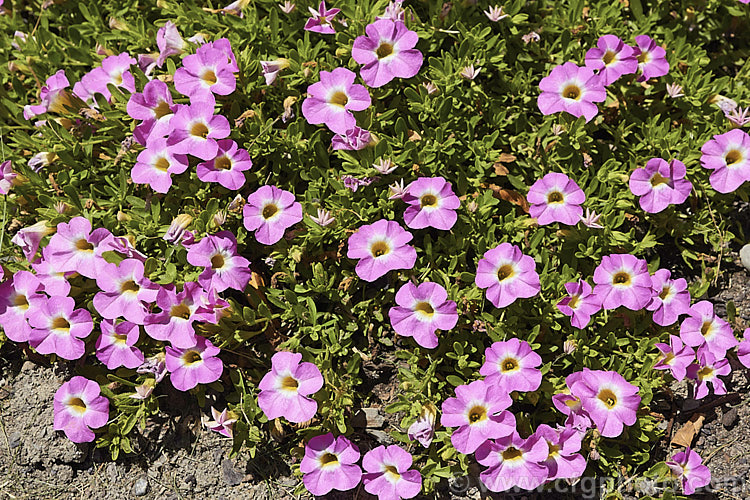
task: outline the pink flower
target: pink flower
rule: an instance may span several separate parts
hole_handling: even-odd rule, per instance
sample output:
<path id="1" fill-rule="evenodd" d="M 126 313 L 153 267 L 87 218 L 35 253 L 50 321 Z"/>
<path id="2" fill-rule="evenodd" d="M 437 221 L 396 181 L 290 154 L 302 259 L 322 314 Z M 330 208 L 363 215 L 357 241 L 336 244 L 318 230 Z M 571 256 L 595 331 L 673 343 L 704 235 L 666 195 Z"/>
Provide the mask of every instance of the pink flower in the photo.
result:
<path id="1" fill-rule="evenodd" d="M 356 126 L 356 120 L 351 111 L 361 111 L 370 107 L 371 101 L 369 93 L 365 87 L 354 83 L 356 74 L 344 68 L 336 68 L 332 72 L 320 71 L 320 81 L 309 86 L 307 91 L 309 95 L 302 104 L 302 112 L 307 121 L 311 124 L 319 124 L 323 123 L 333 132 L 339 134 L 345 134 Z"/>
<path id="2" fill-rule="evenodd" d="M 37 277 L 27 271 L 19 271 L 14 274 L 12 279 L 8 279 L 0 284 L 0 323 L 6 336 L 11 340 L 19 343 L 28 341 L 31 333 L 31 328 L 27 321 L 28 316 L 35 311 L 30 310 L 30 305 L 38 299 L 44 299 L 42 293 L 42 285 Z"/>
<path id="3" fill-rule="evenodd" d="M 602 79 L 599 75 L 595 75 L 591 69 L 579 67 L 574 62 L 567 62 L 554 68 L 548 76 L 542 79 L 539 86 L 542 91 L 538 98 L 538 107 L 545 116 L 561 111 L 565 111 L 576 117 L 584 116 L 588 123 L 598 112 L 598 108 L 594 102 L 603 102 L 606 98 L 606 91 L 603 85 Z"/>
<path id="4" fill-rule="evenodd" d="M 139 126 L 142 131 L 148 131 L 148 136 L 155 131 L 154 137 L 166 137 L 171 131 L 170 121 L 178 107 L 173 101 L 167 84 L 157 79 L 148 82 L 145 86 L 142 93 L 134 93 L 130 98 L 127 104 L 127 112 L 131 118 L 145 121 Z M 135 134 L 137 139 L 140 134 Z M 145 145 L 146 141 L 140 142 Z"/>
<path id="5" fill-rule="evenodd" d="M 552 398 L 553 405 L 562 413 L 567 416 L 565 423 L 566 427 L 571 427 L 582 434 L 593 425 L 591 418 L 583 407 L 582 403 L 580 398 L 572 394 L 566 392 L 555 394 Z M 581 372 L 576 372 L 566 377 L 566 385 L 570 388 L 574 381 L 580 380 Z"/>
<path id="6" fill-rule="evenodd" d="M 695 399 L 701 399 L 705 397 L 709 394 L 708 384 L 710 383 L 713 389 L 714 395 L 722 395 L 727 393 L 725 385 L 719 376 L 725 376 L 731 374 L 731 369 L 729 362 L 726 358 L 719 358 L 703 347 L 698 349 L 697 356 L 697 363 L 690 365 L 687 369 L 687 377 L 696 381 L 695 394 Z"/>
<path id="7" fill-rule="evenodd" d="M 235 418 L 229 418 L 229 414 L 226 408 L 220 413 L 212 406 L 211 410 L 214 420 L 206 422 L 206 426 L 211 430 L 217 432 L 226 437 L 233 438 L 233 426 L 237 419 Z"/>
<path id="8" fill-rule="evenodd" d="M 300 464 L 300 471 L 304 474 L 303 482 L 307 490 L 312 494 L 318 496 L 327 494 L 332 490 L 346 491 L 352 489 L 358 485 L 362 476 L 362 471 L 356 463 L 360 457 L 359 449 L 342 435 L 334 439 L 332 432 L 311 438 L 305 446 L 305 455 Z"/>
<path id="9" fill-rule="evenodd" d="M 39 94 L 41 104 L 34 106 L 24 106 L 24 118 L 28 120 L 42 113 L 48 112 L 65 113 L 69 111 L 67 108 L 75 109 L 77 104 L 80 106 L 81 102 L 75 103 L 68 90 L 66 90 L 70 85 L 63 69 L 61 69 L 47 79 Z"/>
<path id="10" fill-rule="evenodd" d="M 92 231 L 92 226 L 89 220 L 83 217 L 75 217 L 68 223 L 60 223 L 57 227 L 57 233 L 51 237 L 50 241 L 43 251 L 44 259 L 54 266 L 58 272 L 70 272 L 74 271 L 89 278 L 95 279 L 100 271 L 107 265 L 101 254 L 110 249 L 108 245 L 113 236 L 106 228 L 98 228 Z"/>
<path id="11" fill-rule="evenodd" d="M 383 16 L 376 16 L 376 20 L 387 19 L 393 21 L 399 21 L 404 22 L 405 15 L 405 11 L 402 6 L 403 0 L 394 0 L 389 2 L 388 6 L 386 6 Z"/>
<path id="12" fill-rule="evenodd" d="M 335 30 L 332 25 L 331 22 L 336 15 L 340 12 L 340 9 L 327 9 L 325 1 L 322 0 L 317 11 L 311 7 L 308 8 L 312 16 L 306 23 L 304 27 L 305 30 L 326 34 L 334 34 Z"/>
<path id="13" fill-rule="evenodd" d="M 420 472 L 416 470 L 409 470 L 413 462 L 412 455 L 397 445 L 393 445 L 386 447 L 381 445 L 367 452 L 363 458 L 362 464 L 366 472 L 362 478 L 365 489 L 370 494 L 377 495 L 379 500 L 395 500 L 412 498 L 418 495 L 422 486 L 422 480 Z"/>
<path id="14" fill-rule="evenodd" d="M 548 173 L 542 178 L 537 180 L 531 187 L 527 195 L 527 199 L 530 204 L 529 214 L 537 219 L 539 225 L 545 225 L 557 221 L 571 226 L 577 224 L 583 213 L 581 205 L 586 199 L 585 195 L 576 182 L 565 175 L 560 173 Z"/>
<path id="15" fill-rule="evenodd" d="M 652 368 L 658 370 L 669 370 L 674 378 L 679 381 L 685 378 L 688 368 L 696 359 L 695 351 L 690 347 L 685 345 L 680 338 L 674 335 L 670 335 L 670 344 L 656 343 L 655 346 L 661 351 L 662 355 Z"/>
<path id="16" fill-rule="evenodd" d="M 96 356 L 110 371 L 123 366 L 129 369 L 139 368 L 144 362 L 144 354 L 134 345 L 138 342 L 140 335 L 140 327 L 132 322 L 125 321 L 115 324 L 114 320 L 104 320 L 100 323 L 101 333 L 96 342 Z"/>
<path id="17" fill-rule="evenodd" d="M 167 346 L 165 360 L 167 369 L 170 373 L 170 379 L 176 390 L 187 391 L 195 387 L 199 384 L 209 384 L 219 379 L 223 371 L 223 363 L 217 356 L 221 350 L 205 338 L 198 336 L 196 344 L 190 348 L 182 349 Z"/>
<path id="18" fill-rule="evenodd" d="M 407 435 L 409 439 L 413 441 L 416 440 L 425 448 L 429 447 L 434 437 L 435 429 L 436 408 L 431 404 L 423 406 L 420 416 L 411 424 L 407 430 Z"/>
<path id="19" fill-rule="evenodd" d="M 157 45 L 159 49 L 159 56 L 156 62 L 157 66 L 161 68 L 169 56 L 181 54 L 185 47 L 186 43 L 181 36 L 175 24 L 171 21 L 167 21 L 164 26 L 158 29 L 156 37 Z"/>
<path id="20" fill-rule="evenodd" d="M 353 43 L 351 55 L 356 62 L 364 65 L 360 72 L 362 78 L 369 87 L 381 87 L 395 78 L 411 78 L 417 74 L 423 62 L 423 57 L 420 51 L 414 48 L 418 41 L 417 32 L 409 31 L 403 22 L 382 19 L 370 24 L 365 28 L 366 36 L 357 37 Z"/>
<path id="21" fill-rule="evenodd" d="M 90 313 L 84 309 L 75 309 L 75 300 L 69 297 L 52 297 L 48 298 L 38 294 L 31 302 L 33 312 L 26 316 L 32 329 L 29 335 L 29 343 L 39 354 L 56 354 L 64 359 L 71 360 L 79 359 L 85 352 L 85 343 L 82 339 L 88 336 L 93 329 L 93 323 Z"/>
<path id="22" fill-rule="evenodd" d="M 650 303 L 653 293 L 651 286 L 651 279 L 646 261 L 629 254 L 614 254 L 603 257 L 601 262 L 594 271 L 594 293 L 600 297 L 603 309 L 615 309 L 622 306 L 632 310 L 640 310 Z"/>
<path id="23" fill-rule="evenodd" d="M 21 229 L 12 237 L 11 242 L 21 247 L 22 251 L 29 262 L 33 261 L 42 239 L 46 236 L 55 232 L 55 229 L 48 226 L 47 221 L 43 220 L 29 226 Z"/>
<path id="24" fill-rule="evenodd" d="M 180 154 L 189 154 L 204 160 L 210 160 L 215 158 L 219 149 L 217 140 L 227 137 L 231 131 L 227 118 L 221 115 L 213 115 L 215 102 L 212 97 L 208 96 L 188 106 L 181 106 L 172 118 L 170 123 L 174 128 L 168 139 L 167 144 L 173 153 Z"/>
<path id="25" fill-rule="evenodd" d="M 228 231 L 222 231 L 212 235 L 207 235 L 196 244 L 190 246 L 187 256 L 188 262 L 193 266 L 205 268 L 199 277 L 198 282 L 204 289 L 219 292 L 232 288 L 243 292 L 249 281 L 252 273 L 249 267 L 250 262 L 237 253 L 237 243 L 234 234 Z"/>
<path id="26" fill-rule="evenodd" d="M 683 493 L 686 495 L 693 495 L 698 488 L 708 485 L 711 481 L 711 476 L 710 469 L 706 466 L 702 464 L 702 457 L 689 447 L 683 451 L 679 452 L 672 456 L 670 460 L 666 461 L 666 464 L 670 469 L 674 477 L 680 480 Z"/>
<path id="27" fill-rule="evenodd" d="M 587 227 L 595 229 L 601 229 L 604 227 L 599 223 L 601 214 L 596 214 L 596 211 L 591 211 L 587 207 L 586 214 L 581 216 L 580 221 Z"/>
<path id="28" fill-rule="evenodd" d="M 263 378 L 259 384 L 258 404 L 269 420 L 280 417 L 284 417 L 291 422 L 298 423 L 308 421 L 315 415 L 318 406 L 316 401 L 309 396 L 317 392 L 322 388 L 324 380 L 320 371 L 315 364 L 308 362 L 301 362 L 303 356 L 299 353 L 283 352 L 278 352 L 272 356 L 272 369 Z"/>
<path id="29" fill-rule="evenodd" d="M 737 356 L 742 365 L 750 369 L 750 328 L 747 328 L 744 332 L 742 342 L 738 345 L 737 350 Z"/>
<path id="30" fill-rule="evenodd" d="M 548 479 L 548 469 L 541 463 L 549 456 L 549 447 L 546 440 L 534 434 L 523 440 L 514 429 L 513 434 L 491 441 L 486 441 L 477 450 L 475 455 L 478 462 L 488 467 L 480 475 L 481 482 L 490 490 L 496 492 L 505 491 L 517 486 L 525 490 L 532 490 L 538 487 Z"/>
<path id="31" fill-rule="evenodd" d="M 213 309 L 206 305 L 210 298 L 207 293 L 198 283 L 186 282 L 183 286 L 183 291 L 178 293 L 172 288 L 163 287 L 159 289 L 156 299 L 156 303 L 162 312 L 147 315 L 144 321 L 146 333 L 153 339 L 161 341 L 169 341 L 174 347 L 185 349 L 193 346 L 198 342 L 193 323 L 197 321 L 200 322 L 217 323 Z"/>
<path id="32" fill-rule="evenodd" d="M 9 193 L 13 185 L 13 180 L 17 177 L 17 173 L 13 171 L 12 166 L 10 160 L 0 163 L 0 194 L 5 195 Z"/>
<path id="33" fill-rule="evenodd" d="M 601 301 L 598 295 L 592 293 L 592 288 L 587 281 L 581 279 L 577 282 L 569 282 L 564 285 L 570 296 L 562 298 L 557 304 L 557 308 L 564 314 L 571 317 L 571 325 L 576 328 L 583 329 L 589 324 L 592 315 L 601 310 Z"/>
<path id="34" fill-rule="evenodd" d="M 666 269 L 658 269 L 651 278 L 653 293 L 651 301 L 646 307 L 647 310 L 653 311 L 653 319 L 655 323 L 661 326 L 668 326 L 673 324 L 678 320 L 680 315 L 689 313 L 691 299 L 686 280 L 682 278 L 675 279 L 671 279 L 671 272 Z"/>
<path id="35" fill-rule="evenodd" d="M 678 160 L 673 159 L 668 162 L 660 158 L 653 158 L 647 162 L 646 167 L 635 169 L 631 175 L 629 184 L 631 192 L 637 196 L 641 196 L 639 203 L 642 209 L 650 213 L 658 213 L 673 204 L 677 205 L 683 203 L 688 197 L 692 189 L 692 183 L 685 178 L 686 168 L 684 164 Z"/>
<path id="36" fill-rule="evenodd" d="M 199 101 L 212 93 L 218 95 L 228 95 L 235 91 L 236 85 L 236 79 L 225 54 L 222 50 L 206 45 L 197 48 L 196 54 L 184 57 L 182 61 L 183 67 L 177 69 L 174 75 L 174 84 L 177 91 L 195 100 Z"/>
<path id="37" fill-rule="evenodd" d="M 144 264 L 137 259 L 125 259 L 118 265 L 111 264 L 98 274 L 96 280 L 101 291 L 94 296 L 93 305 L 102 317 L 109 319 L 123 317 L 128 321 L 142 325 L 148 310 L 147 305 L 155 302 L 158 291 L 158 287 L 144 276 Z"/>
<path id="38" fill-rule="evenodd" d="M 372 137 L 369 131 L 356 126 L 355 126 L 344 134 L 337 134 L 332 137 L 332 148 L 335 150 L 361 150 L 372 144 Z"/>
<path id="39" fill-rule="evenodd" d="M 406 193 L 403 197 L 403 201 L 410 205 L 404 212 L 404 221 L 409 228 L 416 229 L 431 227 L 442 230 L 450 230 L 458 219 L 455 210 L 460 207 L 460 200 L 453 192 L 451 183 L 446 181 L 443 177 L 421 177 L 409 184 Z"/>
<path id="40" fill-rule="evenodd" d="M 479 260 L 475 280 L 476 287 L 487 289 L 487 298 L 495 307 L 500 308 L 508 306 L 518 298 L 527 298 L 535 296 L 540 290 L 539 276 L 536 272 L 534 259 L 522 253 L 519 247 L 506 242 L 499 245 L 485 252 L 483 258 Z"/>
<path id="41" fill-rule="evenodd" d="M 356 274 L 365 281 L 372 282 L 384 275 L 390 270 L 401 269 L 411 269 L 416 261 L 416 250 L 407 243 L 412 240 L 412 235 L 395 222 L 382 219 L 372 224 L 362 226 L 348 238 L 347 257 L 351 259 L 360 259 L 356 266 Z"/>
<path id="42" fill-rule="evenodd" d="M 689 316 L 683 320 L 680 326 L 680 337 L 686 345 L 693 347 L 700 347 L 704 345 L 718 359 L 724 358 L 727 351 L 737 346 L 738 342 L 734 336 L 731 325 L 715 314 L 713 304 L 708 301 L 700 301 L 692 306 L 687 312 Z"/>
<path id="43" fill-rule="evenodd" d="M 434 348 L 438 346 L 437 330 L 452 330 L 458 321 L 457 306 L 455 302 L 447 299 L 447 291 L 437 283 L 426 282 L 416 286 L 412 282 L 408 282 L 400 288 L 395 297 L 398 307 L 392 307 L 389 311 L 390 322 L 396 332 L 400 335 L 413 338 L 421 346 L 427 348 Z"/>
<path id="44" fill-rule="evenodd" d="M 41 282 L 43 291 L 50 296 L 68 296 L 71 288 L 66 276 L 73 273 L 58 272 L 54 266 L 45 260 L 38 260 L 30 266 L 35 271 L 37 279 Z"/>
<path id="45" fill-rule="evenodd" d="M 750 180 L 750 136 L 741 129 L 734 129 L 723 134 L 715 135 L 701 147 L 701 163 L 703 167 L 713 171 L 709 179 L 711 186 L 720 193 L 728 193 L 737 189 L 745 182 Z"/>
<path id="46" fill-rule="evenodd" d="M 610 371 L 590 370 L 584 367 L 583 373 L 570 387 L 571 393 L 580 399 L 583 407 L 603 437 L 616 437 L 621 434 L 625 425 L 629 426 L 634 424 L 636 420 L 636 413 L 641 400 L 638 387 L 627 382 L 618 372 Z"/>
<path id="47" fill-rule="evenodd" d="M 533 351 L 527 342 L 512 337 L 509 341 L 495 342 L 485 351 L 485 361 L 480 369 L 479 373 L 485 377 L 485 382 L 498 388 L 509 394 L 513 391 L 525 392 L 534 391 L 539 388 L 542 378 L 541 372 L 538 367 L 542 364 L 541 357 Z"/>
<path id="48" fill-rule="evenodd" d="M 634 48 L 634 54 L 638 62 L 638 68 L 641 72 L 636 81 L 641 82 L 656 77 L 666 75 L 669 71 L 669 64 L 666 59 L 666 53 L 665 49 L 657 45 L 655 41 L 646 35 L 640 35 L 635 37 L 636 45 Z"/>
<path id="49" fill-rule="evenodd" d="M 139 154 L 136 162 L 131 171 L 131 177 L 134 183 L 150 185 L 155 192 L 162 193 L 167 193 L 172 185 L 171 175 L 180 174 L 186 171 L 189 165 L 188 157 L 184 154 L 175 154 L 173 147 L 169 147 L 166 138 L 149 139 L 146 149 Z"/>
<path id="50" fill-rule="evenodd" d="M 94 94 L 98 93 L 104 96 L 108 102 L 111 98 L 111 94 L 107 87 L 108 83 L 131 93 L 135 92 L 135 81 L 132 74 L 129 70 L 131 65 L 135 65 L 137 61 L 127 53 L 124 52 L 116 56 L 109 56 L 102 61 L 101 67 L 96 68 L 84 75 L 80 82 L 75 84 L 73 90 L 74 94 L 85 101 L 93 100 Z"/>
<path id="51" fill-rule="evenodd" d="M 586 459 L 578 452 L 581 448 L 582 433 L 571 427 L 559 427 L 555 429 L 545 424 L 540 424 L 534 434 L 547 442 L 549 452 L 547 458 L 539 464 L 547 467 L 547 480 L 579 478 L 586 468 Z"/>
<path id="52" fill-rule="evenodd" d="M 225 56 L 227 59 L 229 69 L 233 73 L 237 73 L 239 70 L 234 53 L 233 53 L 230 41 L 226 38 L 222 38 L 212 42 L 204 43 L 203 46 L 220 50 Z M 194 43 L 199 43 L 201 42 L 196 42 L 191 39 L 188 39 Z"/>
<path id="53" fill-rule="evenodd" d="M 55 392 L 53 405 L 54 411 L 54 429 L 63 431 L 72 442 L 79 443 L 95 441 L 95 434 L 91 429 L 103 427 L 109 419 L 109 400 L 101 395 L 100 387 L 96 382 L 88 380 L 80 376 L 75 376 L 69 381 L 65 383 Z"/>
<path id="54" fill-rule="evenodd" d="M 626 44 L 618 37 L 614 35 L 604 35 L 599 38 L 597 42 L 597 47 L 589 49 L 586 54 L 585 61 L 586 67 L 597 71 L 602 78 L 602 83 L 607 86 L 613 83 L 623 75 L 634 73 L 638 70 L 638 62 L 634 53 L 634 48 Z"/>
<path id="55" fill-rule="evenodd" d="M 274 84 L 279 74 L 283 69 L 288 68 L 290 64 L 288 60 L 284 58 L 280 58 L 272 61 L 260 61 L 262 72 L 266 85 L 270 85 Z"/>
<path id="56" fill-rule="evenodd" d="M 295 201 L 295 196 L 291 193 L 273 186 L 263 186 L 248 196 L 247 203 L 243 209 L 243 225 L 249 231 L 255 231 L 255 237 L 258 242 L 267 245 L 271 245 L 281 240 L 286 230 L 303 219 L 301 204 Z"/>
<path id="57" fill-rule="evenodd" d="M 239 148 L 234 141 L 227 139 L 217 141 L 218 149 L 216 158 L 207 162 L 199 163 L 196 170 L 199 179 L 205 182 L 217 182 L 226 188 L 232 190 L 239 190 L 245 183 L 245 177 L 243 172 L 251 169 L 252 163 L 248 152 L 244 149 Z"/>
<path id="58" fill-rule="evenodd" d="M 515 416 L 505 409 L 511 405 L 512 401 L 508 393 L 499 387 L 482 380 L 478 380 L 455 388 L 456 398 L 447 398 L 442 405 L 441 425 L 448 427 L 456 427 L 451 436 L 451 441 L 456 450 L 464 454 L 470 454 L 476 451 L 485 440 L 506 437 L 515 432 Z"/>

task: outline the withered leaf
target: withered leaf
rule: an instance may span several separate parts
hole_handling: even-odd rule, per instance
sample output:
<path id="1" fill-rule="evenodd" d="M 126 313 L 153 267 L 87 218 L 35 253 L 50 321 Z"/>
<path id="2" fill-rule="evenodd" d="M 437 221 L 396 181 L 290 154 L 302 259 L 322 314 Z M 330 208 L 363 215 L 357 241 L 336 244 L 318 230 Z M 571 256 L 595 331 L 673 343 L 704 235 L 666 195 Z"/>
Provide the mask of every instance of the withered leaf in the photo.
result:
<path id="1" fill-rule="evenodd" d="M 702 414 L 695 414 L 691 416 L 690 420 L 683 425 L 672 437 L 671 444 L 686 447 L 691 446 L 692 442 L 702 427 L 703 422 L 706 417 Z"/>
<path id="2" fill-rule="evenodd" d="M 498 199 L 504 200 L 509 202 L 522 208 L 525 213 L 528 213 L 530 206 L 525 197 L 521 194 L 514 190 L 502 188 L 494 184 L 490 184 L 489 187 L 493 192 L 493 196 Z"/>

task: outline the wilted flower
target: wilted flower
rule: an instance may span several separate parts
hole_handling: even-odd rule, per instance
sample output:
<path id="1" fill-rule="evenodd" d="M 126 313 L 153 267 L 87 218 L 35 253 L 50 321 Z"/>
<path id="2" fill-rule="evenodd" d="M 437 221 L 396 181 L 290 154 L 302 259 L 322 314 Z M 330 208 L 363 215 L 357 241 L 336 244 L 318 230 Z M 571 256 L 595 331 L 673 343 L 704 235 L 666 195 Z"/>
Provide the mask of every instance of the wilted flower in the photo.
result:
<path id="1" fill-rule="evenodd" d="M 667 95 L 671 98 L 676 98 L 684 96 L 683 91 L 683 87 L 675 82 L 674 83 L 668 84 L 666 86 Z"/>
<path id="2" fill-rule="evenodd" d="M 47 225 L 48 221 L 42 220 L 30 226 L 21 229 L 12 237 L 11 242 L 21 247 L 25 257 L 29 262 L 33 261 L 42 239 L 47 235 L 54 233 L 56 229 Z"/>
<path id="3" fill-rule="evenodd" d="M 331 224 L 335 221 L 335 218 L 332 216 L 330 211 L 319 208 L 317 210 L 317 217 L 311 216 L 309 217 L 320 226 L 325 227 Z"/>
<path id="4" fill-rule="evenodd" d="M 491 6 L 488 11 L 483 11 L 483 12 L 491 22 L 497 22 L 502 19 L 509 16 L 503 13 L 503 6 Z"/>
<path id="5" fill-rule="evenodd" d="M 49 165 L 55 161 L 58 157 L 55 153 L 51 152 L 41 152 L 36 154 L 28 161 L 28 165 L 33 171 L 38 173 L 42 168 Z"/>
<path id="6" fill-rule="evenodd" d="M 577 342 L 574 340 L 569 339 L 563 342 L 563 352 L 568 355 L 573 353 L 576 350 L 577 346 Z"/>
<path id="7" fill-rule="evenodd" d="M 8 160 L 0 164 L 0 194 L 4 195 L 9 193 L 14 181 L 18 174 L 12 170 L 11 160 Z"/>
<path id="8" fill-rule="evenodd" d="M 166 60 L 167 57 L 182 53 L 185 46 L 185 43 L 175 25 L 172 21 L 167 21 L 164 26 L 157 31 L 156 40 L 160 53 L 157 61 L 157 66 L 161 68 Z"/>
<path id="9" fill-rule="evenodd" d="M 392 193 L 388 198 L 392 200 L 397 199 L 402 199 L 405 195 L 408 189 L 404 185 L 403 179 L 402 179 L 389 186 L 390 192 Z"/>
<path id="10" fill-rule="evenodd" d="M 739 127 L 742 127 L 750 122 L 750 107 L 743 108 L 738 106 L 737 108 L 726 114 L 725 115 L 730 122 Z"/>
<path id="11" fill-rule="evenodd" d="M 265 79 L 266 85 L 270 85 L 274 84 L 279 74 L 283 69 L 288 68 L 290 64 L 288 60 L 284 58 L 280 58 L 272 61 L 260 61 L 261 66 L 263 75 Z"/>
<path id="12" fill-rule="evenodd" d="M 429 96 L 435 93 L 439 90 L 435 84 L 431 82 L 423 82 L 422 84 L 423 86 L 426 90 Z"/>
<path id="13" fill-rule="evenodd" d="M 337 134 L 332 137 L 332 146 L 333 150 L 361 150 L 373 143 L 373 140 L 370 132 L 357 126 L 355 126 L 344 134 Z"/>
<path id="14" fill-rule="evenodd" d="M 601 214 L 596 214 L 596 212 L 591 210 L 587 208 L 585 214 L 581 216 L 580 221 L 586 226 L 590 228 L 598 229 L 602 229 L 603 227 L 599 222 Z"/>
<path id="15" fill-rule="evenodd" d="M 376 20 L 384 19 L 388 19 L 392 21 L 396 21 L 405 22 L 405 11 L 402 6 L 403 0 L 396 0 L 390 2 L 386 7 L 383 16 L 376 16 Z"/>
<path id="16" fill-rule="evenodd" d="M 708 102 L 717 106 L 725 115 L 730 113 L 738 107 L 738 105 L 736 101 L 723 95 L 717 94 L 712 96 L 711 96 Z"/>
<path id="17" fill-rule="evenodd" d="M 284 3 L 279 5 L 279 7 L 284 13 L 289 14 L 293 11 L 295 10 L 296 6 L 292 1 L 286 0 Z"/>
<path id="18" fill-rule="evenodd" d="M 430 402 L 422 407 L 420 415 L 415 422 L 411 424 L 407 431 L 408 439 L 418 441 L 423 447 L 428 448 L 432 441 L 434 436 L 436 413 L 436 408 Z"/>
<path id="19" fill-rule="evenodd" d="M 522 39 L 525 44 L 528 44 L 532 42 L 538 42 L 540 39 L 540 35 L 534 31 L 531 31 L 531 32 L 527 34 L 522 36 Z"/>
<path id="20" fill-rule="evenodd" d="M 473 64 L 465 67 L 460 71 L 460 75 L 464 78 L 469 80 L 473 80 L 477 77 L 480 72 L 482 68 L 480 67 L 475 69 Z"/>
<path id="21" fill-rule="evenodd" d="M 392 160 L 383 158 L 379 158 L 376 163 L 372 165 L 378 172 L 384 175 L 388 174 L 394 171 L 398 167 Z"/>
<path id="22" fill-rule="evenodd" d="M 296 96 L 289 96 L 284 99 L 283 104 L 283 113 L 281 117 L 282 122 L 286 123 L 291 120 L 295 117 L 293 106 L 295 102 L 296 103 L 298 99 Z"/>
<path id="23" fill-rule="evenodd" d="M 364 179 L 359 179 L 350 175 L 342 175 L 341 179 L 345 187 L 352 190 L 352 192 L 356 192 L 361 186 L 367 186 L 379 178 L 376 177 L 372 178 L 368 177 L 362 178 Z"/>
<path id="24" fill-rule="evenodd" d="M 178 214 L 173 220 L 169 228 L 163 237 L 164 240 L 173 244 L 177 244 L 183 240 L 183 236 L 193 220 L 192 216 L 185 214 Z"/>
<path id="25" fill-rule="evenodd" d="M 135 392 L 128 397 L 138 400 L 143 400 L 148 399 L 153 392 L 154 388 L 154 382 L 149 379 L 144 383 L 135 387 L 134 386 Z"/>
<path id="26" fill-rule="evenodd" d="M 233 436 L 233 424 L 238 420 L 235 418 L 230 418 L 234 416 L 233 412 L 229 413 L 226 407 L 220 414 L 212 405 L 211 412 L 214 420 L 205 422 L 206 427 L 227 437 L 232 438 Z"/>

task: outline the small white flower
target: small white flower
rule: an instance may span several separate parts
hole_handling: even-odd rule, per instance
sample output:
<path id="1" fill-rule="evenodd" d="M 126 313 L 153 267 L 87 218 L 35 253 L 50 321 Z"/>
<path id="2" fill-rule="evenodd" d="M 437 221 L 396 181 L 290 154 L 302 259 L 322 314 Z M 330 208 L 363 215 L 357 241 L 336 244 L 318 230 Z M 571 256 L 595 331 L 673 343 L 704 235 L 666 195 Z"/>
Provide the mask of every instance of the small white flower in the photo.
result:
<path id="1" fill-rule="evenodd" d="M 470 80 L 474 80 L 480 72 L 482 68 L 480 67 L 475 69 L 473 64 L 463 68 L 460 74 L 463 77 Z"/>
<path id="2" fill-rule="evenodd" d="M 676 83 L 666 85 L 667 94 L 672 98 L 684 97 L 683 91 L 683 87 Z"/>
<path id="3" fill-rule="evenodd" d="M 497 22 L 502 19 L 509 16 L 503 13 L 503 6 L 493 6 L 495 7 L 490 7 L 488 11 L 483 11 L 490 21 Z"/>
<path id="4" fill-rule="evenodd" d="M 398 166 L 389 159 L 379 158 L 377 162 L 373 164 L 373 168 L 374 168 L 380 173 L 384 175 L 390 173 L 396 169 Z"/>
<path id="5" fill-rule="evenodd" d="M 581 216 L 581 220 L 586 227 L 597 229 L 602 229 L 603 227 L 599 222 L 601 215 L 597 214 L 593 211 L 587 208 L 586 211 L 585 216 L 583 215 Z"/>
<path id="6" fill-rule="evenodd" d="M 392 194 L 389 197 L 390 200 L 401 199 L 406 193 L 407 189 L 404 185 L 403 178 L 400 181 L 388 186 Z"/>
<path id="7" fill-rule="evenodd" d="M 325 227 L 331 224 L 335 221 L 335 218 L 331 215 L 330 211 L 319 208 L 317 210 L 317 217 L 311 216 L 309 217 L 320 226 Z"/>

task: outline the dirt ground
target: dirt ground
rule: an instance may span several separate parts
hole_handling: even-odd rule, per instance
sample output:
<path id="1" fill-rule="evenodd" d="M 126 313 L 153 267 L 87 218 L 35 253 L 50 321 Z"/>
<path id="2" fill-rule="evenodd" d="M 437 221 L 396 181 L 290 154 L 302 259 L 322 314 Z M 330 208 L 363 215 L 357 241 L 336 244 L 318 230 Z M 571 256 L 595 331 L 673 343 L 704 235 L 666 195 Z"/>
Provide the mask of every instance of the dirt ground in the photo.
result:
<path id="1" fill-rule="evenodd" d="M 290 472 L 289 458 L 279 453 L 272 442 L 253 459 L 244 454 L 229 460 L 230 440 L 202 427 L 198 408 L 189 398 L 176 392 L 169 395 L 171 412 L 152 421 L 135 446 L 137 453 L 112 462 L 105 451 L 94 449 L 92 444 L 76 445 L 52 430 L 52 404 L 54 392 L 72 375 L 62 366 L 46 367 L 24 359 L 23 353 L 15 347 L 4 346 L 0 360 L 0 499 L 143 499 L 174 500 L 185 498 L 227 500 L 240 499 L 276 500 L 310 498 L 293 494 L 301 481 Z M 693 497 L 705 499 L 750 499 L 750 421 L 750 373 L 738 364 L 727 382 L 728 396 L 710 396 L 698 402 L 687 398 L 686 384 L 673 384 L 675 411 L 663 422 L 672 435 L 694 415 L 703 415 L 705 420 L 693 444 L 711 469 L 714 480 L 711 488 Z M 737 312 L 737 326 L 750 325 L 750 273 L 737 264 L 725 270 L 722 281 L 709 295 L 719 314 L 726 318 L 726 303 L 733 301 Z M 377 406 L 384 406 L 395 396 L 396 378 L 384 367 L 365 367 L 366 379 L 373 381 L 368 388 L 376 396 Z M 361 438 L 388 444 L 387 428 L 399 419 L 374 408 L 371 416 L 380 428 L 362 429 Z M 440 493 L 441 498 L 482 498 L 483 494 L 474 486 L 453 482 Z M 492 496 L 486 498 L 583 498 L 548 494 L 523 493 Z M 357 490 L 326 497 L 333 499 L 372 498 L 360 486 Z"/>

